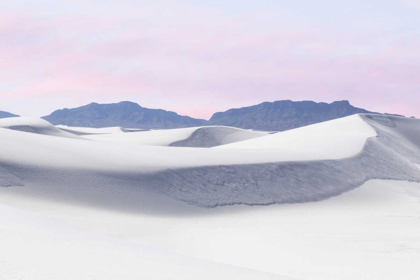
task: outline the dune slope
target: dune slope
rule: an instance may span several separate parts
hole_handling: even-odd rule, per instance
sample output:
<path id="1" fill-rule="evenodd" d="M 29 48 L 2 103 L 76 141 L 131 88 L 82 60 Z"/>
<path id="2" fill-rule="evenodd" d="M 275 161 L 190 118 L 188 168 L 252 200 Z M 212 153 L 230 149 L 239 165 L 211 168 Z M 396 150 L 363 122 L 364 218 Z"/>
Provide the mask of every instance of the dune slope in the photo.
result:
<path id="1" fill-rule="evenodd" d="M 13 117 L 15 118 L 0 119 L 0 128 L 3 128 L 12 130 L 25 132 L 32 133 L 49 136 L 52 136 L 68 138 L 79 139 L 78 137 L 70 133 L 61 130 L 52 125 L 48 122 L 41 119 L 36 118 L 18 117 Z"/>
<path id="2" fill-rule="evenodd" d="M 78 136 L 60 131 L 48 123 L 34 119 L 18 119 L 0 123 L 0 278 L 29 280 L 38 279 L 189 279 L 352 280 L 417 279 L 419 274 L 420 244 L 418 223 L 420 210 L 420 178 L 420 124 L 418 120 L 378 115 L 360 115 L 207 149 L 138 145 L 143 132 L 130 133 L 118 132 L 119 136 L 112 141 L 89 139 L 92 135 Z M 320 201 L 322 202 L 262 207 L 256 205 Z M 156 131 L 156 136 L 143 141 L 153 143 L 166 132 Z M 134 142 L 116 140 L 124 135 L 136 138 Z M 191 130 L 181 136 L 188 140 L 195 130 Z M 229 207 L 213 207 L 246 203 L 255 207 L 237 205 Z M 21 125 L 26 129 L 12 129 Z"/>
<path id="3" fill-rule="evenodd" d="M 162 207 L 167 204 L 172 215 L 143 212 L 134 215 L 102 209 L 69 205 L 68 201 L 44 200 L 42 194 L 37 198 L 24 196 L 22 192 L 24 188 L 0 188 L 0 221 L 2 225 L 0 232 L 0 274 L 2 278 L 27 280 L 42 279 L 152 279 L 157 280 L 212 279 L 289 279 L 285 275 L 304 280 L 375 280 L 394 279 L 417 280 L 420 272 L 420 229 L 418 222 L 420 215 L 420 183 L 373 180 L 357 189 L 322 202 L 264 207 L 252 207 L 240 206 L 213 208 L 199 208 L 180 203 L 168 205 L 169 201 L 152 200 Z"/>
<path id="4" fill-rule="evenodd" d="M 420 173 L 414 164 L 420 162 L 418 135 L 419 125 L 418 120 L 372 115 L 357 115 L 345 118 L 272 135 L 268 135 L 253 139 L 211 149 L 201 149 L 178 147 L 141 146 L 126 142 L 122 145 L 101 141 L 83 141 L 2 129 L 0 143 L 9 148 L 0 150 L 0 158 L 3 174 L 18 174 L 19 184 L 30 183 L 37 186 L 54 186 L 56 195 L 61 191 L 78 201 L 81 197 L 89 203 L 89 198 L 84 192 L 91 190 L 92 200 L 97 200 L 97 188 L 108 191 L 100 193 L 112 202 L 117 192 L 120 200 L 132 201 L 135 193 L 152 192 L 166 195 L 197 206 L 208 207 L 237 204 L 258 204 L 291 203 L 321 200 L 355 188 L 370 179 L 386 179 L 419 181 Z M 138 137 L 147 132 L 127 133 Z"/>
<path id="5" fill-rule="evenodd" d="M 203 148 L 208 147 L 213 147 L 255 138 L 267 135 L 267 132 L 260 132 L 244 130 L 231 127 L 200 127 L 173 129 L 161 130 L 135 131 L 123 129 L 117 132 L 103 133 L 99 133 L 99 131 L 104 131 L 104 129 L 95 129 L 96 131 L 79 128 L 60 128 L 68 130 L 79 131 L 79 133 L 85 133 L 84 137 L 92 140 L 109 142 L 130 143 L 138 145 L 153 146 L 195 147 L 199 147 Z M 87 131 L 97 132 L 88 134 Z"/>

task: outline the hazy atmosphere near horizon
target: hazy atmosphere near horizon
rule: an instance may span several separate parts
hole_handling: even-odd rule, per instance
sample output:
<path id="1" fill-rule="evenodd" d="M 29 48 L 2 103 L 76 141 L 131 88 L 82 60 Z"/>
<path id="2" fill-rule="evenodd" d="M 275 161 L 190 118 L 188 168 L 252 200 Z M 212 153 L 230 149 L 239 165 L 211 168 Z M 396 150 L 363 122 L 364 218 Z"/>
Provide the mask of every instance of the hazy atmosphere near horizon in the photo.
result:
<path id="1" fill-rule="evenodd" d="M 160 108 L 197 118 L 209 119 L 214 112 L 257 104 L 262 102 L 288 99 L 327 102 L 350 99 L 353 105 L 373 111 L 395 113 L 410 116 L 419 116 L 417 105 L 420 101 L 418 74 L 420 70 L 420 2 L 416 0 L 388 1 L 376 0 L 334 1 L 330 0 L 310 1 L 236 1 L 173 1 L 169 0 L 137 1 L 103 1 L 3 0 L 0 4 L 0 87 L 1 109 L 25 116 L 44 116 L 57 109 L 77 107 L 93 102 L 110 103 L 128 100 L 149 108 Z"/>
<path id="2" fill-rule="evenodd" d="M 322 0 L 120 0 L 0 0 L 0 280 L 420 280 L 420 7 L 420 0 L 360 0 L 344 1 Z"/>

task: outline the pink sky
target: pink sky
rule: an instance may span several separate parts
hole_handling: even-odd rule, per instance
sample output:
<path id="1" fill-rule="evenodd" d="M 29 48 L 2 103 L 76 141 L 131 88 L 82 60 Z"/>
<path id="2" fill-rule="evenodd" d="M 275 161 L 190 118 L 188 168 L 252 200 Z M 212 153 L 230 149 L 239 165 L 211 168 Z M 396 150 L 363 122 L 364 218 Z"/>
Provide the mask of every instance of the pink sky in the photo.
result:
<path id="1" fill-rule="evenodd" d="M 105 103 L 127 100 L 136 102 L 145 107 L 166 109 L 199 118 L 209 118 L 213 112 L 270 101 L 286 99 L 330 102 L 346 99 L 356 106 L 375 111 L 420 116 L 420 83 L 417 77 L 420 72 L 420 5 L 415 1 L 395 3 L 356 1 L 346 4 L 323 0 L 316 3 L 306 1 L 252 2 L 233 1 L 228 5 L 221 1 L 132 1 L 100 4 L 96 2 L 70 1 L 51 2 L 44 6 L 36 2 L 6 0 L 0 4 L 0 109 L 23 115 L 41 116 L 63 107 L 75 107 L 92 102 Z"/>

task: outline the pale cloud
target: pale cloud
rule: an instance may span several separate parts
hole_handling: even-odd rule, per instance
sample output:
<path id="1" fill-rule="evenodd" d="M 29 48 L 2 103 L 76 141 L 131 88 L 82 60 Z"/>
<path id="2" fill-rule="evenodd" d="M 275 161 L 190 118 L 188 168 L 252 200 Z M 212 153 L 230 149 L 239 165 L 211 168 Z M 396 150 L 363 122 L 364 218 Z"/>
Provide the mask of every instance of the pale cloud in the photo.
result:
<path id="1" fill-rule="evenodd" d="M 329 24 L 336 19 L 327 19 L 314 9 L 311 19 L 303 15 L 303 11 L 289 7 L 274 7 L 270 10 L 264 8 L 239 12 L 223 10 L 223 5 L 214 7 L 170 1 L 110 1 L 97 6 L 94 1 L 77 1 L 72 5 L 55 2 L 50 6 L 33 5 L 31 0 L 24 6 L 15 3 L 20 1 L 3 1 L 0 5 L 0 94 L 3 108 L 23 114 L 44 115 L 57 108 L 76 106 L 91 102 L 114 102 L 122 100 L 133 100 L 144 106 L 170 109 L 197 117 L 207 118 L 215 111 L 267 101 L 283 99 L 326 101 L 349 99 L 355 104 L 372 110 L 411 114 L 418 113 L 410 104 L 419 103 L 418 82 L 414 74 L 420 71 L 419 40 L 412 23 L 395 30 L 393 15 L 388 18 L 386 11 L 376 17 L 360 14 L 355 8 L 350 15 L 353 21 L 334 25 Z M 22 102 L 39 105 L 33 106 L 21 106 Z"/>

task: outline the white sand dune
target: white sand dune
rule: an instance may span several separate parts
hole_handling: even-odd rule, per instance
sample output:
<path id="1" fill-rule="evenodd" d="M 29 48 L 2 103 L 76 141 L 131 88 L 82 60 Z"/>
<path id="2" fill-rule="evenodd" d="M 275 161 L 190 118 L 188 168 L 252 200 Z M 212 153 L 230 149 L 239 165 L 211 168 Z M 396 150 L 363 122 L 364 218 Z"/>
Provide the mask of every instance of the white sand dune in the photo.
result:
<path id="1" fill-rule="evenodd" d="M 103 141 L 77 141 L 86 137 L 70 136 L 78 140 L 48 138 L 15 131 L 2 131 L 1 143 L 8 145 L 8 149 L 0 151 L 0 157 L 3 162 L 16 163 L 26 165 L 88 169 L 111 171 L 132 171 L 145 172 L 202 166 L 210 166 L 252 164 L 298 161 L 329 160 L 346 158 L 351 157 L 361 152 L 368 138 L 376 136 L 375 131 L 357 115 L 319 125 L 310 126 L 274 135 L 267 135 L 254 140 L 249 140 L 227 146 L 234 148 L 206 149 L 175 148 L 161 147 L 139 147 L 135 145 L 137 140 L 145 134 L 145 143 L 149 141 L 153 142 L 161 136 L 168 136 L 171 143 L 181 135 L 187 139 L 196 129 L 186 129 L 167 131 L 157 131 L 122 134 L 112 134 L 116 139 L 110 143 Z M 249 141 L 267 142 L 268 149 L 259 143 L 254 149 L 244 148 L 235 148 L 235 144 L 247 146 Z M 42 127 L 48 123 L 42 120 L 35 124 L 35 120 L 30 119 L 29 127 Z M 49 125 L 47 135 L 53 135 L 49 131 L 55 131 L 54 126 Z M 281 138 L 277 145 L 273 145 L 272 138 Z M 5 127 L 8 119 L 2 120 Z M 40 134 L 48 129 L 38 130 Z M 24 145 L 29 141 L 31 142 L 31 146 Z M 95 137 L 89 136 L 88 139 L 98 139 Z M 15 156 L 20 153 L 26 157 Z M 311 133 L 314 128 L 318 133 Z M 324 133 L 326 138 L 320 137 Z M 125 139 L 119 141 L 120 136 Z M 23 118 L 21 123 L 27 121 Z M 297 144 L 292 147 L 291 143 Z M 66 135 L 69 133 L 61 132 Z"/>
<path id="2" fill-rule="evenodd" d="M 15 118 L 0 119 L 0 128 L 4 128 L 12 130 L 25 132 L 39 134 L 43 135 L 60 137 L 77 139 L 78 137 L 70 133 L 61 130 L 55 127 L 48 122 L 44 120 L 37 118 L 17 117 L 13 117 Z"/>
<path id="3" fill-rule="evenodd" d="M 79 127 L 71 127 L 63 125 L 56 125 L 56 127 L 66 132 L 73 133 L 71 134 L 78 135 L 94 135 L 109 134 L 124 133 L 124 128 L 120 127 L 115 127 L 99 128 Z"/>
<path id="4" fill-rule="evenodd" d="M 286 275 L 303 280 L 375 280 L 394 279 L 417 280 L 420 272 L 419 260 L 420 256 L 420 184 L 394 181 L 370 181 L 359 188 L 335 198 L 315 203 L 258 207 L 239 206 L 208 209 L 179 204 L 170 206 L 173 212 L 178 212 L 177 208 L 182 206 L 189 215 L 172 215 L 130 214 L 70 205 L 66 203 L 24 196 L 17 188 L 5 188 L 0 191 L 0 221 L 2 225 L 0 232 L 0 275 L 5 279 L 170 279 L 290 279 L 281 275 Z"/>
<path id="5" fill-rule="evenodd" d="M 251 139 L 260 138 L 258 137 L 266 136 L 269 132 L 262 132 L 246 130 L 241 129 L 237 128 L 220 126 L 212 126 L 208 127 L 201 127 L 194 131 L 188 138 L 176 141 L 170 144 L 170 146 L 181 147 L 212 147 L 221 146 L 232 143 L 242 142 Z"/>
<path id="6" fill-rule="evenodd" d="M 296 159 L 301 160 L 338 159 L 353 156 L 360 152 L 365 144 L 366 140 L 377 135 L 374 129 L 369 125 L 363 121 L 359 115 L 355 115 L 349 117 L 308 126 L 283 132 L 272 134 L 265 137 L 230 144 L 219 147 L 221 149 L 260 150 L 270 150 L 273 152 L 281 151 L 284 155 L 281 161 L 288 161 Z"/>
<path id="7" fill-rule="evenodd" d="M 188 147 L 213 147 L 247 140 L 267 135 L 267 132 L 260 132 L 240 129 L 236 128 L 219 126 L 214 126 L 210 127 L 198 127 L 175 129 L 140 131 L 136 132 L 128 129 L 129 133 L 123 134 L 122 131 L 128 131 L 125 129 L 121 129 L 115 133 L 110 131 L 110 133 L 91 133 L 91 135 L 85 135 L 85 138 L 98 141 L 125 143 L 129 143 L 148 146 L 165 146 Z M 89 131 L 89 129 L 84 128 L 85 131 Z M 68 128 L 69 130 L 74 128 Z"/>
<path id="8" fill-rule="evenodd" d="M 281 133 L 272 134 L 217 127 L 128 133 L 114 128 L 100 132 L 79 131 L 78 135 L 63 131 L 42 120 L 22 118 L 0 120 L 0 222 L 4 230 L 0 230 L 0 277 L 8 279 L 152 279 L 290 279 L 284 276 L 306 279 L 417 279 L 420 255 L 419 209 L 420 155 L 420 124 L 419 120 L 377 115 L 357 115 Z M 322 202 L 266 207 L 248 206 L 212 207 L 238 204 L 259 205 L 311 202 Z M 222 145 L 214 148 L 170 147 L 175 141 L 183 145 L 209 146 Z M 38 259 L 39 251 L 49 252 Z"/>
<path id="9" fill-rule="evenodd" d="M 137 132 L 121 133 L 111 133 L 99 135 L 93 135 L 85 136 L 85 138 L 98 141 L 124 143 L 129 143 L 138 145 L 151 146 L 168 146 L 172 143 L 176 141 L 187 139 L 194 131 L 198 129 L 196 126 L 191 128 L 170 129 L 164 130 L 149 130 Z"/>
<path id="10" fill-rule="evenodd" d="M 83 137 L 72 135 L 76 139 L 50 137 L 48 133 L 43 135 L 3 129 L 0 144 L 8 148 L 0 150 L 0 158 L 4 175 L 1 175 L 3 185 L 34 183 L 48 187 L 53 182 L 54 188 L 66 190 L 71 189 L 76 197 L 87 197 L 83 193 L 99 184 L 113 197 L 113 189 L 127 195 L 129 200 L 137 196 L 132 193 L 154 192 L 168 195 L 176 199 L 200 206 L 210 207 L 234 204 L 264 204 L 300 202 L 321 200 L 355 188 L 370 179 L 393 179 L 417 181 L 420 173 L 413 163 L 420 163 L 416 140 L 419 121 L 395 117 L 365 116 L 354 115 L 350 117 L 272 135 L 266 135 L 258 138 L 210 149 L 203 149 L 179 147 L 144 146 L 129 142 L 82 141 Z M 144 132 L 120 134 L 128 139 L 141 137 Z M 174 133 L 178 135 L 186 132 L 176 131 L 156 132 L 161 134 Z M 46 125 L 43 120 L 37 126 Z M 35 126 L 33 119 L 29 125 Z"/>
<path id="11" fill-rule="evenodd" d="M 68 196 L 74 196 L 76 200 L 105 196 L 102 192 L 98 196 L 96 186 L 101 185 L 102 190 L 108 190 L 105 194 L 114 198 L 116 192 L 129 197 L 120 199 L 134 203 L 133 199 L 143 195 L 144 191 L 163 193 L 190 203 L 195 203 L 193 196 L 202 196 L 197 202 L 204 206 L 213 206 L 221 204 L 240 203 L 259 204 L 272 203 L 271 197 L 262 193 L 256 197 L 254 191 L 262 192 L 253 186 L 261 180 L 267 181 L 271 176 L 265 169 L 267 163 L 297 161 L 334 159 L 352 156 L 360 152 L 368 137 L 376 135 L 373 129 L 358 116 L 346 119 L 338 120 L 336 125 L 316 126 L 327 134 L 332 129 L 345 128 L 341 131 L 352 131 L 356 136 L 347 141 L 345 137 L 324 138 L 324 143 L 313 141 L 310 135 L 306 136 L 307 146 L 301 139 L 302 135 L 293 132 L 281 134 L 291 142 L 294 138 L 298 148 L 286 150 L 281 142 L 277 150 L 269 149 L 199 149 L 176 147 L 162 147 L 142 146 L 128 142 L 82 141 L 83 137 L 72 135 L 70 139 L 49 136 L 66 135 L 70 133 L 61 132 L 43 120 L 25 119 L 11 119 L 10 123 L 3 121 L 5 128 L 17 124 L 35 128 L 39 134 L 3 129 L 0 144 L 8 148 L 0 150 L 0 157 L 3 171 L 0 175 L 2 185 L 23 185 L 35 182 L 46 189 L 51 184 L 55 191 L 48 192 L 44 195 L 59 194 L 61 189 Z M 180 134 L 188 138 L 185 130 L 174 130 L 170 131 L 157 131 L 157 135 Z M 132 139 L 132 134 L 137 138 L 147 132 L 117 134 Z M 241 196 L 228 200 L 233 196 L 225 191 L 237 192 Z M 204 196 L 198 188 L 205 188 L 209 197 Z M 247 168 L 246 173 L 234 168 Z M 271 139 L 275 134 L 259 138 Z M 253 194 L 244 188 L 254 188 Z M 124 189 L 135 190 L 137 195 Z M 168 137 L 172 143 L 176 137 Z M 147 140 L 158 138 L 146 136 Z M 86 195 L 93 188 L 92 195 Z M 191 129 L 187 132 L 191 134 L 195 130 Z M 103 202 L 110 198 L 102 197 Z M 257 178 L 251 176 L 263 176 Z"/>
<path id="12" fill-rule="evenodd" d="M 101 279 L 124 279 L 148 279 L 161 280 L 172 279 L 176 280 L 215 279 L 243 279 L 292 280 L 292 278 L 282 277 L 272 273 L 262 272 L 186 255 L 149 245 L 135 239 L 153 233 L 153 228 L 143 223 L 144 229 L 138 227 L 140 220 L 133 216 L 121 215 L 105 212 L 99 212 L 81 208 L 70 208 L 64 205 L 56 205 L 46 202 L 39 205 L 38 201 L 24 200 L 15 196 L 1 195 L 0 200 L 0 219 L 2 226 L 0 233 L 0 279 L 19 279 L 23 280 L 76 279 L 80 280 Z M 153 222 L 149 218 L 142 221 Z M 135 229 L 129 229 L 131 225 L 135 225 Z M 164 222 L 157 219 L 157 223 Z M 123 219 L 118 223 L 119 218 Z"/>

